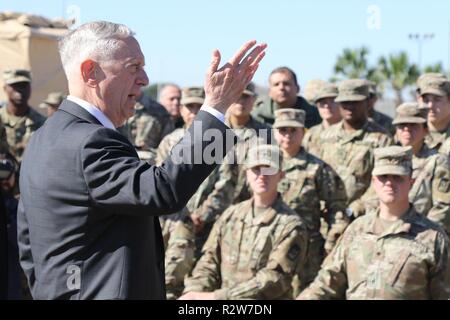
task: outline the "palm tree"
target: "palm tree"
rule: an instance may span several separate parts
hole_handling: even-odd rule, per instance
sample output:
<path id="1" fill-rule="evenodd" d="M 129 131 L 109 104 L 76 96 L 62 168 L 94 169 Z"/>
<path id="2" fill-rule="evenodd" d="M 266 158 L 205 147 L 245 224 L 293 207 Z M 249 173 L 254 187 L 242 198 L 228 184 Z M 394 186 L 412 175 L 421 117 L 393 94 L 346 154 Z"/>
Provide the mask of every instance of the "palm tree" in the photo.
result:
<path id="1" fill-rule="evenodd" d="M 374 82 L 378 85 L 382 85 L 383 77 L 379 73 L 377 68 L 371 67 L 369 66 L 367 58 L 369 53 L 369 49 L 364 46 L 358 49 L 351 49 L 347 48 L 343 50 L 342 54 L 338 56 L 334 68 L 334 76 L 329 80 L 332 82 L 337 82 L 344 79 L 349 79 L 353 78 L 366 79 L 370 80 Z"/>
<path id="2" fill-rule="evenodd" d="M 432 65 L 429 65 L 424 68 L 423 73 L 438 73 L 445 74 L 445 72 L 441 62 L 439 62 Z"/>
<path id="3" fill-rule="evenodd" d="M 384 57 L 380 57 L 378 63 L 378 69 L 380 73 L 389 84 L 394 91 L 396 96 L 396 105 L 402 104 L 403 100 L 402 93 L 404 88 L 414 84 L 417 78 L 420 74 L 418 66 L 410 63 L 406 52 L 401 52 L 397 54 L 391 54 L 387 59 Z"/>
<path id="4" fill-rule="evenodd" d="M 367 56 L 369 52 L 368 48 L 364 47 L 358 49 L 352 49 L 346 48 L 341 55 L 337 57 L 337 60 L 334 69 L 336 76 L 342 75 L 346 78 L 365 78 L 368 72 L 368 67 Z"/>

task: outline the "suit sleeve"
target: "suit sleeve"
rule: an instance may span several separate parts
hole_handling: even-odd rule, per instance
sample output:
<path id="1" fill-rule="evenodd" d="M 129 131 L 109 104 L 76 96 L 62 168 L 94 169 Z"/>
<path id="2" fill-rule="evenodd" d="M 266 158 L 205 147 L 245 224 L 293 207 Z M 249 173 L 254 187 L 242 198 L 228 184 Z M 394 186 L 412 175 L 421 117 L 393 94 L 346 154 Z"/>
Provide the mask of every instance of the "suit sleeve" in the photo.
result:
<path id="1" fill-rule="evenodd" d="M 139 161 L 136 152 L 128 140 L 116 131 L 105 128 L 98 129 L 85 140 L 81 153 L 82 169 L 91 200 L 94 206 L 119 214 L 150 215 L 157 215 L 173 213 L 181 210 L 203 181 L 214 169 L 217 165 L 215 160 L 220 160 L 232 146 L 234 141 L 233 136 L 225 125 L 207 112 L 200 111 L 191 127 L 181 141 L 174 147 L 166 160 L 159 167 L 153 166 L 144 161 Z M 207 129 L 209 134 L 203 138 Z M 228 133 L 229 137 L 225 138 Z"/>

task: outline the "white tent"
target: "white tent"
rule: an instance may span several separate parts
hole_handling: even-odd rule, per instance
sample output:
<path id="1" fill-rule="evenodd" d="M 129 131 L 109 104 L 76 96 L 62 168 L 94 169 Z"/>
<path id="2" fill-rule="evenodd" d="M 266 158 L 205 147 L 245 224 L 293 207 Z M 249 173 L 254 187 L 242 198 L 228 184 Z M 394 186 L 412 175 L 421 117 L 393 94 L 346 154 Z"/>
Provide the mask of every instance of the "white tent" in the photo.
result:
<path id="1" fill-rule="evenodd" d="M 60 28 L 42 27 L 25 25 L 22 19 L 8 19 L 0 22 L 0 73 L 7 69 L 18 68 L 31 70 L 32 76 L 32 94 L 30 102 L 31 106 L 36 107 L 45 99 L 50 92 L 59 91 L 67 93 L 67 81 L 63 71 L 57 47 L 57 39 L 61 36 L 68 32 L 68 28 Z M 0 77 L 0 102 L 5 100 L 2 77 Z"/>

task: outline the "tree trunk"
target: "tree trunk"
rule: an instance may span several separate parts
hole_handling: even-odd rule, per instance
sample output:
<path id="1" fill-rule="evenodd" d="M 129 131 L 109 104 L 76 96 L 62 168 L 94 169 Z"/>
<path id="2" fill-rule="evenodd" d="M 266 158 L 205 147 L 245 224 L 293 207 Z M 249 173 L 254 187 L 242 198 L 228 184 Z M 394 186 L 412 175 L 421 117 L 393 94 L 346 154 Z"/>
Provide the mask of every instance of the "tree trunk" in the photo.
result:
<path id="1" fill-rule="evenodd" d="M 401 104 L 403 103 L 402 92 L 402 90 L 400 89 L 394 89 L 395 91 L 395 97 L 396 95 L 395 102 L 395 107 L 397 107 Z"/>

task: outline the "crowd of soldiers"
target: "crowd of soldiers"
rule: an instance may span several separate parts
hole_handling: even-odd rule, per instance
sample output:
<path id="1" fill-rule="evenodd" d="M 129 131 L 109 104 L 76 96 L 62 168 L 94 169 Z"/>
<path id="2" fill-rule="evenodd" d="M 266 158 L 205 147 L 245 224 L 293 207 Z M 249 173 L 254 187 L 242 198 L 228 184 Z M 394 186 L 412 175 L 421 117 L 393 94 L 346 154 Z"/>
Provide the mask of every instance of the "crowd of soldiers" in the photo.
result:
<path id="1" fill-rule="evenodd" d="M 270 72 L 268 98 L 259 98 L 254 84 L 250 83 L 226 114 L 225 121 L 237 137 L 237 143 L 180 212 L 160 217 L 166 255 L 165 266 L 167 299 L 448 299 L 450 295 L 448 236 L 450 226 L 450 82 L 443 74 L 428 73 L 417 78 L 417 100 L 396 106 L 394 119 L 376 110 L 378 95 L 376 84 L 364 79 L 347 79 L 336 85 L 322 81 L 310 102 L 299 95 L 300 89 L 295 72 L 286 67 L 281 67 Z M 136 104 L 135 113 L 119 131 L 131 141 L 142 160 L 161 166 L 192 123 L 206 98 L 202 87 L 179 88 L 176 84 L 166 84 L 160 92 L 158 103 L 143 93 Z M 9 229 L 14 231 L 19 191 L 17 180 L 20 162 L 30 136 L 45 122 L 45 117 L 27 104 L 31 94 L 31 76 L 28 70 L 8 70 L 3 75 L 7 100 L 0 109 L 0 156 L 14 163 L 15 174 L 0 180 L 9 214 Z M 51 93 L 40 107 L 50 117 L 64 98 L 63 93 Z M 16 250 L 11 250 L 16 261 L 10 269 L 16 280 L 11 298 L 18 298 L 19 265 Z"/>

